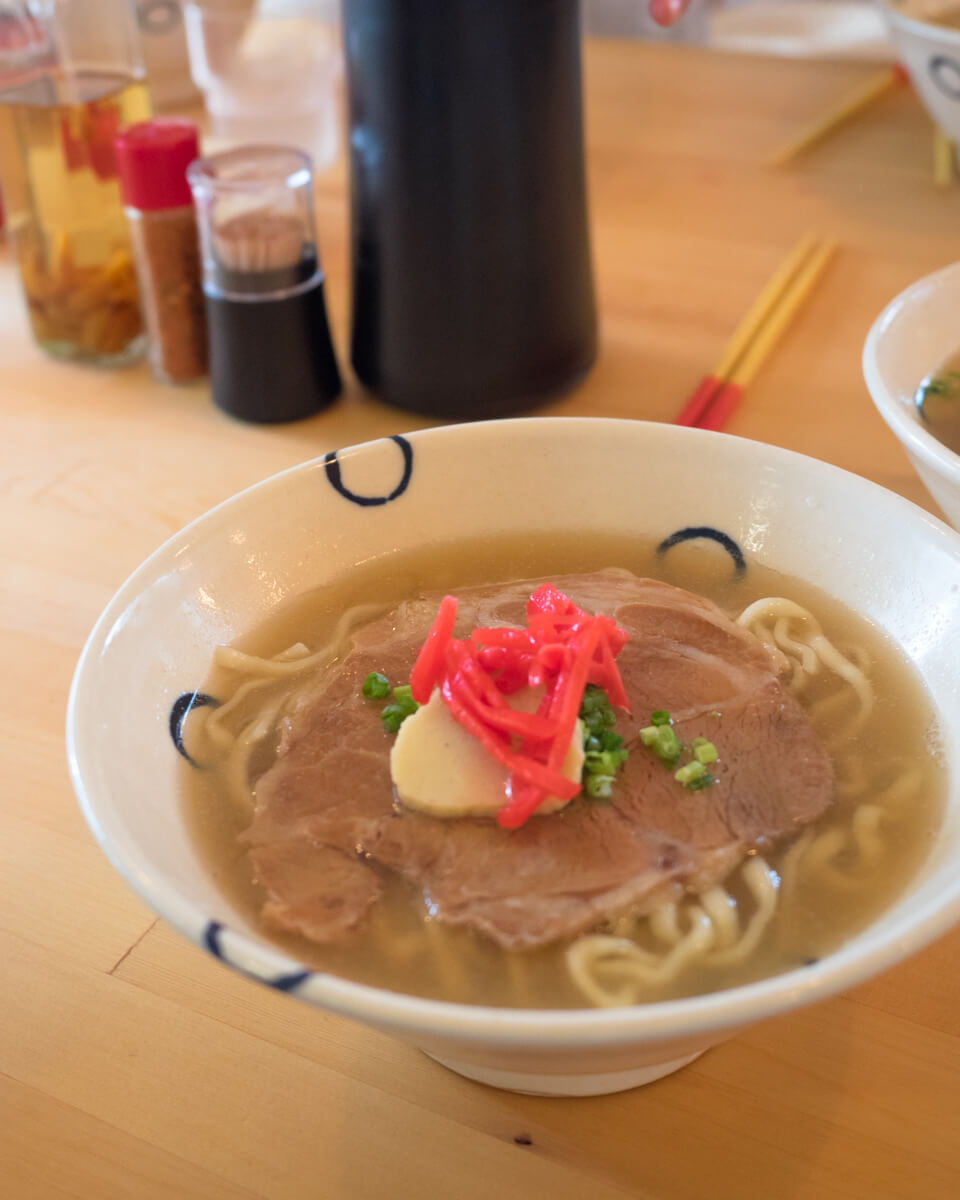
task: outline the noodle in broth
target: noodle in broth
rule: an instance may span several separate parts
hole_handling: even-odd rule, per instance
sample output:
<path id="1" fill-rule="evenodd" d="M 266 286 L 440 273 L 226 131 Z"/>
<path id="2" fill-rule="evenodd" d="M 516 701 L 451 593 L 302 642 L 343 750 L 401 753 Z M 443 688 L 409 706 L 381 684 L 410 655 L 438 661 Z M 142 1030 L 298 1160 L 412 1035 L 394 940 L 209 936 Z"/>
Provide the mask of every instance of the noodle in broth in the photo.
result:
<path id="1" fill-rule="evenodd" d="M 423 590 L 464 586 L 496 578 L 545 577 L 561 571 L 597 569 L 612 562 L 712 598 L 763 641 L 779 647 L 791 665 L 784 682 L 800 700 L 834 761 L 837 800 L 827 813 L 791 841 L 745 858 L 720 886 L 663 905 L 642 917 L 628 912 L 571 942 L 524 953 L 503 950 L 487 939 L 429 918 L 418 891 L 393 875 L 384 878 L 384 894 L 353 939 L 342 945 L 320 946 L 294 934 L 261 931 L 305 964 L 381 987 L 454 1001 L 530 1007 L 608 1006 L 664 999 L 725 988 L 813 962 L 854 934 L 893 901 L 922 861 L 940 816 L 943 787 L 932 709 L 911 670 L 871 627 L 807 585 L 752 565 L 740 580 L 719 547 L 683 546 L 660 558 L 651 545 L 593 536 L 590 543 L 552 536 L 541 540 L 472 542 L 379 562 L 316 595 L 303 597 L 237 646 L 218 648 L 206 690 L 223 703 L 192 713 L 185 731 L 191 755 L 208 770 L 184 769 L 187 814 L 201 852 L 225 894 L 256 928 L 263 899 L 237 836 L 250 821 L 255 782 L 274 758 L 279 723 L 349 642 L 349 634 L 405 597 Z"/>

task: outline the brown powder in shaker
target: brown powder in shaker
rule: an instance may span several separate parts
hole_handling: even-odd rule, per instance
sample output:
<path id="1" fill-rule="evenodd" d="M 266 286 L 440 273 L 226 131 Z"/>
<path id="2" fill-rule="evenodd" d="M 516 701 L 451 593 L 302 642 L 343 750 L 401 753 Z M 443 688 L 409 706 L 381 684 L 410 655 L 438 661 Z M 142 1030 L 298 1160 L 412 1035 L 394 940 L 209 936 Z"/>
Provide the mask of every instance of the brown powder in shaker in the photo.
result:
<path id="1" fill-rule="evenodd" d="M 116 157 L 137 266 L 143 313 L 150 340 L 148 355 L 154 375 L 163 382 L 182 383 L 205 375 L 207 368 L 207 337 L 196 217 L 185 168 L 199 155 L 196 128 L 188 121 L 170 118 L 143 122 L 121 131 L 116 140 Z"/>
<path id="2" fill-rule="evenodd" d="M 149 288 L 142 286 L 142 302 L 151 339 L 151 360 L 158 372 L 173 382 L 185 382 L 204 375 L 207 369 L 207 344 L 204 300 L 200 282 L 201 270 L 196 219 L 192 204 L 187 208 L 180 208 L 158 213 L 147 213 L 134 228 L 134 242 L 141 278 L 149 281 Z"/>

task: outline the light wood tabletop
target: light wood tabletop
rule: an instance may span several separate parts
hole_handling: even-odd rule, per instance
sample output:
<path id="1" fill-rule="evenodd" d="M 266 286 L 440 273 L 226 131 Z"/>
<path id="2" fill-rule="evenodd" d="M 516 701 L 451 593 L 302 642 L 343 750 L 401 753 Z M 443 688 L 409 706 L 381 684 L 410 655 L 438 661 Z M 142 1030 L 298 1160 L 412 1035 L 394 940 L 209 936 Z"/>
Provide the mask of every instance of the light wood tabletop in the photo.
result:
<path id="1" fill-rule="evenodd" d="M 9 249 L 0 260 L 0 1023 L 0 1194 L 11 1199 L 172 1200 L 427 1197 L 573 1200 L 623 1197 L 953 1200 L 960 1191 L 960 929 L 888 974 L 826 1003 L 762 1024 L 712 1050 L 682 1072 L 636 1092 L 582 1101 L 514 1096 L 462 1080 L 408 1047 L 243 980 L 185 942 L 142 906 L 99 852 L 79 813 L 67 776 L 63 731 L 67 691 L 80 648 L 97 615 L 127 574 L 163 540 L 222 498 L 281 469 L 341 446 L 423 425 L 352 388 L 330 412 L 280 429 L 238 425 L 214 410 L 205 384 L 172 390 L 151 382 L 144 367 L 109 374 L 50 362 L 31 343 Z M 836 237 L 842 247 L 821 285 L 749 392 L 728 431 L 800 450 L 861 474 L 934 509 L 897 444 L 873 410 L 860 375 L 860 349 L 871 320 L 891 297 L 917 277 L 960 257 L 960 191 L 933 185 L 930 124 L 909 89 L 899 89 L 790 170 L 769 170 L 766 155 L 864 76 L 870 68 L 715 56 L 702 51 L 606 42 L 590 46 L 587 67 L 589 165 L 603 352 L 581 387 L 541 411 L 669 421 L 773 269 L 807 228 Z M 319 180 L 319 213 L 332 323 L 345 347 L 348 304 L 345 176 L 341 166 Z"/>

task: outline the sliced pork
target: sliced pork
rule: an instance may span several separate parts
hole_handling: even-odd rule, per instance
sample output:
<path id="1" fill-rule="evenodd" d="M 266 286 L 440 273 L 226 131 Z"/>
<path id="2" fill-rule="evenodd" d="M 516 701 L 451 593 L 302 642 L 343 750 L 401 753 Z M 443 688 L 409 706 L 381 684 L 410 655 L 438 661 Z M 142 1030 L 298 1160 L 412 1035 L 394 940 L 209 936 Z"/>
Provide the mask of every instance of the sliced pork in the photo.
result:
<path id="1" fill-rule="evenodd" d="M 631 752 L 609 803 L 577 798 L 559 813 L 536 817 L 509 833 L 488 819 L 441 819 L 406 810 L 395 802 L 389 771 L 391 736 L 382 731 L 378 706 L 362 698 L 361 682 L 372 669 L 404 682 L 438 608 L 439 594 L 406 602 L 355 634 L 352 647 L 285 721 L 276 764 L 257 782 L 255 816 L 245 837 L 257 877 L 267 893 L 264 920 L 325 943 L 349 936 L 381 893 L 378 871 L 397 872 L 422 890 L 427 910 L 439 921 L 470 927 L 508 948 L 530 948 L 569 938 L 628 908 L 643 912 L 691 887 L 700 891 L 723 879 L 750 849 L 775 842 L 817 818 L 832 803 L 832 764 L 799 705 L 778 682 L 783 660 L 702 597 L 618 570 L 550 580 L 585 610 L 612 615 L 631 637 L 617 661 L 633 711 L 616 725 Z M 720 751 L 713 787 L 687 792 L 636 736 L 656 708 L 670 711 L 680 740 L 706 736 Z M 524 603 L 540 580 L 459 591 L 458 636 L 478 625 L 523 624 Z"/>

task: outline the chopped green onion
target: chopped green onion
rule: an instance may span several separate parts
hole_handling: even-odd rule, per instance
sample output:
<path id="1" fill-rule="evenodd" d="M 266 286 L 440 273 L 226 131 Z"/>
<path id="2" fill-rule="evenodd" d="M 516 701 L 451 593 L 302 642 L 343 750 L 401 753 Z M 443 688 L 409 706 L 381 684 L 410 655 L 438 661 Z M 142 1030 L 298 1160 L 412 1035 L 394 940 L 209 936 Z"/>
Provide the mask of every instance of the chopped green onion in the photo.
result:
<path id="1" fill-rule="evenodd" d="M 586 753 L 616 750 L 620 750 L 623 745 L 623 737 L 605 729 L 597 732 L 591 732 L 585 728 L 583 745 Z"/>
<path id="2" fill-rule="evenodd" d="M 589 796 L 594 799 L 606 799 L 611 797 L 614 780 L 613 775 L 591 774 L 586 778 L 585 788 Z"/>
<path id="3" fill-rule="evenodd" d="M 673 760 L 680 754 L 681 745 L 671 725 L 662 725 L 658 727 L 655 749 L 658 755 L 665 760 Z"/>
<path id="4" fill-rule="evenodd" d="M 685 785 L 690 784 L 707 773 L 704 765 L 697 761 L 693 761 L 677 769 L 674 774 L 674 778 L 679 782 Z"/>
<path id="5" fill-rule="evenodd" d="M 615 713 L 609 707 L 605 710 L 593 710 L 581 715 L 581 719 L 588 730 L 593 733 L 600 733 L 614 724 L 616 719 Z"/>
<path id="6" fill-rule="evenodd" d="M 947 396 L 955 399 L 959 378 L 957 372 L 952 371 L 933 378 L 921 385 L 921 390 L 924 396 Z"/>
<path id="7" fill-rule="evenodd" d="M 583 784 L 586 794 L 594 799 L 606 799 L 611 796 L 616 772 L 628 758 L 629 752 L 623 748 L 623 738 L 610 730 L 617 718 L 604 689 L 589 684 L 584 692 L 579 715 L 582 726 L 582 738 L 584 751 Z"/>
<path id="8" fill-rule="evenodd" d="M 586 687 L 582 699 L 580 711 L 581 716 L 597 711 L 601 711 L 609 706 L 609 700 L 603 689 L 591 684 Z"/>
<path id="9" fill-rule="evenodd" d="M 419 709 L 419 705 L 412 697 L 410 685 L 400 685 L 392 689 L 392 693 L 395 705 L 401 709 L 405 716 L 411 715 Z"/>
<path id="10" fill-rule="evenodd" d="M 674 778 L 690 790 L 698 790 L 714 783 L 714 777 L 705 770 L 706 764 L 718 761 L 720 752 L 708 738 L 700 736 L 693 738 L 689 744 L 680 741 L 673 727 L 670 715 L 666 710 L 656 710 L 651 715 L 651 725 L 640 730 L 639 737 L 644 746 L 654 751 L 667 767 L 674 771 Z M 681 755 L 685 758 L 692 754 L 692 760 L 680 765 Z M 714 710 L 709 715 L 720 718 L 720 711 Z"/>
<path id="11" fill-rule="evenodd" d="M 404 719 L 410 714 L 402 709 L 399 705 L 392 704 L 384 707 L 381 713 L 381 720 L 386 731 L 390 733 L 397 733 Z"/>
<path id="12" fill-rule="evenodd" d="M 410 685 L 399 685 L 391 689 L 387 677 L 377 672 L 372 672 L 365 681 L 363 687 L 364 695 L 372 699 L 385 699 L 392 693 L 393 700 L 382 709 L 380 715 L 384 729 L 390 733 L 396 733 L 405 719 L 418 710 L 419 705 L 412 697 Z"/>
<path id="13" fill-rule="evenodd" d="M 620 765 L 627 759 L 628 752 L 622 750 L 616 751 L 588 752 L 585 756 L 585 765 L 589 774 L 608 774 L 612 776 Z"/>
<path id="14" fill-rule="evenodd" d="M 380 672 L 372 671 L 365 679 L 362 686 L 362 694 L 366 699 L 378 700 L 387 698 L 391 690 L 388 678 Z"/>

